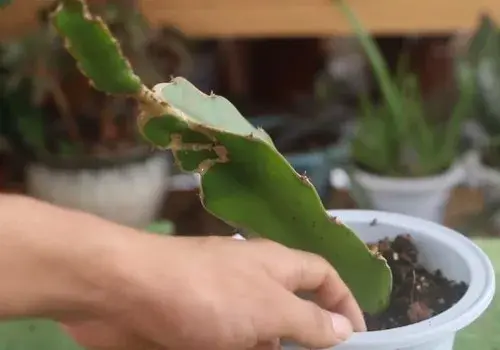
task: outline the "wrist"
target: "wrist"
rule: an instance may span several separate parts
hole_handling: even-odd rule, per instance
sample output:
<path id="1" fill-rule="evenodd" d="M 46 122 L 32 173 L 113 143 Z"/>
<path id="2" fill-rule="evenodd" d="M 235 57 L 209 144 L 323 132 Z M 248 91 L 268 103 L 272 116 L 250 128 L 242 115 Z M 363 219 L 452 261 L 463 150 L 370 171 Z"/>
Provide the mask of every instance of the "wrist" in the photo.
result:
<path id="1" fill-rule="evenodd" d="M 0 256 L 0 275 L 4 276 L 0 290 L 0 318 L 11 317 L 38 316 L 61 320 L 70 317 L 84 317 L 88 313 L 96 313 L 106 309 L 113 298 L 114 287 L 119 285 L 116 281 L 119 275 L 122 246 L 127 244 L 128 236 L 139 235 L 135 230 L 122 227 L 85 213 L 59 208 L 28 198 L 17 196 L 0 196 L 0 222 L 2 226 L 0 237 L 3 247 Z"/>

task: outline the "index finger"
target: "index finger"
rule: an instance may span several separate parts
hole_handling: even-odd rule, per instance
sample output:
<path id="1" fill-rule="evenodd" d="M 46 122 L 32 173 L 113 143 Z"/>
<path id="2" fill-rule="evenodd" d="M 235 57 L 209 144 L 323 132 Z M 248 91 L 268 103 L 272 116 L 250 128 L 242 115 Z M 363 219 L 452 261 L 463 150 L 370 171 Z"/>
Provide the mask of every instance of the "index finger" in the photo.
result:
<path id="1" fill-rule="evenodd" d="M 350 290 L 333 267 L 323 258 L 315 254 L 294 250 L 294 260 L 296 263 L 290 265 L 290 276 L 288 276 L 287 286 L 292 292 L 301 291 L 313 292 L 316 298 L 315 299 L 319 306 L 329 311 L 339 313 L 347 317 L 352 323 L 355 331 L 366 331 L 366 325 L 363 314 L 358 304 Z"/>
<path id="2" fill-rule="evenodd" d="M 329 311 L 341 314 L 348 318 L 351 322 L 355 331 L 366 331 L 366 325 L 363 314 L 359 306 L 352 293 L 336 271 L 328 261 L 317 255 L 299 250 L 287 249 L 291 254 L 291 259 L 286 259 L 286 269 L 278 269 L 286 275 L 280 278 L 288 289 L 293 292 L 302 291 L 313 292 L 317 304 L 321 307 Z M 236 234 L 231 237 L 238 240 L 246 240 L 243 236 Z"/>

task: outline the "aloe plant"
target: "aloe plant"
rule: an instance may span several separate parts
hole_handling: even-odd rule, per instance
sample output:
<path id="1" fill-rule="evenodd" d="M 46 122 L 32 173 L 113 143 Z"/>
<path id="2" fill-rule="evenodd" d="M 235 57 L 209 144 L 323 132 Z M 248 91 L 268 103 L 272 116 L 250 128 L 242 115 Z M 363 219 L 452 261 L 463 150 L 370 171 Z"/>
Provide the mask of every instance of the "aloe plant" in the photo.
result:
<path id="1" fill-rule="evenodd" d="M 362 25 L 354 13 L 343 0 L 334 0 L 349 21 L 372 66 L 374 75 L 382 94 L 382 101 L 380 105 L 373 105 L 366 98 L 362 99 L 362 105 L 359 129 L 352 146 L 353 157 L 359 166 L 368 171 L 386 176 L 403 177 L 429 176 L 443 172 L 453 164 L 457 157 L 462 125 L 471 108 L 474 94 L 474 85 L 468 71 L 461 71 L 458 80 L 460 86 L 458 99 L 449 117 L 443 122 L 432 121 L 428 114 L 432 112 L 429 108 L 431 101 L 441 103 L 445 96 L 439 95 L 435 101 L 426 100 L 421 95 L 417 77 L 406 70 L 404 63 L 397 77 L 392 76 L 374 40 Z"/>
<path id="2" fill-rule="evenodd" d="M 485 159 L 490 165 L 500 167 L 500 58 L 500 30 L 494 21 L 489 16 L 482 16 L 479 27 L 473 36 L 468 47 L 466 54 L 458 60 L 458 70 L 470 71 L 474 74 L 477 91 L 476 107 L 478 112 L 476 118 L 483 128 L 487 135 L 488 139 L 484 146 L 484 153 Z"/>
<path id="3" fill-rule="evenodd" d="M 186 171 L 199 173 L 201 177 L 200 198 L 206 210 L 236 227 L 243 228 L 260 236 L 274 240 L 290 247 L 317 253 L 334 265 L 364 310 L 370 313 L 376 313 L 387 305 L 392 285 L 392 277 L 386 261 L 377 254 L 370 252 L 366 245 L 347 227 L 338 220 L 328 216 L 316 191 L 306 176 L 298 174 L 277 150 L 269 136 L 261 129 L 253 127 L 227 99 L 212 94 L 206 96 L 184 78 L 176 78 L 167 83 L 158 84 L 151 90 L 143 84 L 121 52 L 120 46 L 101 19 L 92 15 L 83 0 L 63 0 L 53 15 L 53 23 L 65 39 L 67 48 L 79 63 L 79 67 L 96 89 L 110 94 L 127 95 L 139 101 L 142 109 L 138 122 L 139 129 L 144 137 L 157 147 L 171 150 L 179 167 Z"/>

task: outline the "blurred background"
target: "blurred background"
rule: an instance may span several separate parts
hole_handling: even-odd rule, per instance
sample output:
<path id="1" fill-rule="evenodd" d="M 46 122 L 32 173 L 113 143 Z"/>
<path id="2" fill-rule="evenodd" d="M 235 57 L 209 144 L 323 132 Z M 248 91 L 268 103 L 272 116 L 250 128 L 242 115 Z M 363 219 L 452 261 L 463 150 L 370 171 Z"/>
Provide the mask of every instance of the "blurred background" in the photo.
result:
<path id="1" fill-rule="evenodd" d="M 500 67 L 500 37 L 494 20 L 500 15 L 500 5 L 488 0 L 471 3 L 381 0 L 376 3 L 353 0 L 347 1 L 381 55 L 382 67 L 374 67 L 373 58 L 341 11 L 328 0 L 270 0 L 247 3 L 234 0 L 125 0 L 89 1 L 95 12 L 101 13 L 121 42 L 136 71 L 151 85 L 178 75 L 187 77 L 204 92 L 227 96 L 249 120 L 267 130 L 297 171 L 308 174 L 328 208 L 372 208 L 402 212 L 446 223 L 469 234 L 498 235 L 500 182 L 498 138 L 500 133 Z M 79 208 L 134 227 L 162 224 L 181 235 L 230 234 L 233 229 L 204 212 L 197 196 L 198 177 L 177 172 L 168 152 L 153 152 L 135 132 L 136 106 L 130 101 L 107 97 L 89 87 L 46 18 L 54 5 L 52 1 L 22 0 L 0 11 L 0 191 L 26 193 L 57 204 Z M 383 90 L 388 80 L 398 96 Z M 395 103 L 403 107 L 401 111 L 394 110 Z"/>
<path id="2" fill-rule="evenodd" d="M 254 125 L 263 127 L 296 170 L 309 176 L 327 208 L 369 208 L 407 213 L 445 224 L 477 240 L 500 237 L 500 33 L 496 23 L 500 18 L 500 3 L 494 0 L 458 1 L 346 0 L 366 31 L 355 31 L 343 13 L 329 0 L 260 0 L 249 2 L 238 0 L 89 0 L 92 10 L 103 17 L 122 44 L 125 54 L 148 85 L 169 80 L 171 76 L 185 76 L 204 92 L 226 96 Z M 141 140 L 135 128 L 136 105 L 128 100 L 108 97 L 90 88 L 47 19 L 54 1 L 18 0 L 0 11 L 0 192 L 25 193 L 62 206 L 81 209 L 124 224 L 164 234 L 190 235 L 231 234 L 235 230 L 204 211 L 198 197 L 198 177 L 178 172 L 168 152 L 156 152 Z M 470 349 L 470 344 L 493 350 L 499 343 L 490 329 L 500 309 L 498 300 L 480 324 L 461 334 L 460 350 Z M 55 336 L 49 325 L 24 329 L 0 327 L 0 345 L 23 332 L 39 332 L 35 342 Z M 487 240 L 488 253 L 500 267 L 493 241 L 500 248 L 500 240 Z M 50 350 L 74 348 L 68 340 L 58 341 Z M 35 344 L 22 344 L 19 348 L 41 348 Z"/>

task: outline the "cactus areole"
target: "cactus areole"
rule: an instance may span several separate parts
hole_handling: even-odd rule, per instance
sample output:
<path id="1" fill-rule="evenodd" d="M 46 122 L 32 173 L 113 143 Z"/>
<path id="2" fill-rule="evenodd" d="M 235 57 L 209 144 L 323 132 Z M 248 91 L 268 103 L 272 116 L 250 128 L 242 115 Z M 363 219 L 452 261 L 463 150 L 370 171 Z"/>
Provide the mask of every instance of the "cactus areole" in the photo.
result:
<path id="1" fill-rule="evenodd" d="M 96 89 L 112 94 L 124 94 L 139 100 L 143 110 L 138 119 L 138 126 L 144 138 L 156 147 L 171 150 L 179 167 L 184 171 L 200 173 L 201 177 L 200 198 L 206 210 L 230 224 L 293 248 L 300 249 L 321 255 L 333 265 L 350 288 L 363 310 L 369 313 L 375 313 L 387 306 L 392 285 L 391 272 L 385 260 L 369 251 L 365 244 L 347 227 L 339 221 L 328 216 L 315 189 L 306 176 L 299 175 L 277 150 L 269 136 L 261 129 L 253 127 L 227 99 L 214 95 L 205 95 L 184 78 L 176 78 L 169 82 L 156 85 L 152 90 L 143 85 L 122 53 L 119 45 L 101 19 L 92 15 L 83 0 L 63 0 L 52 16 L 53 23 L 65 39 L 67 48 L 79 63 L 79 67 Z"/>

